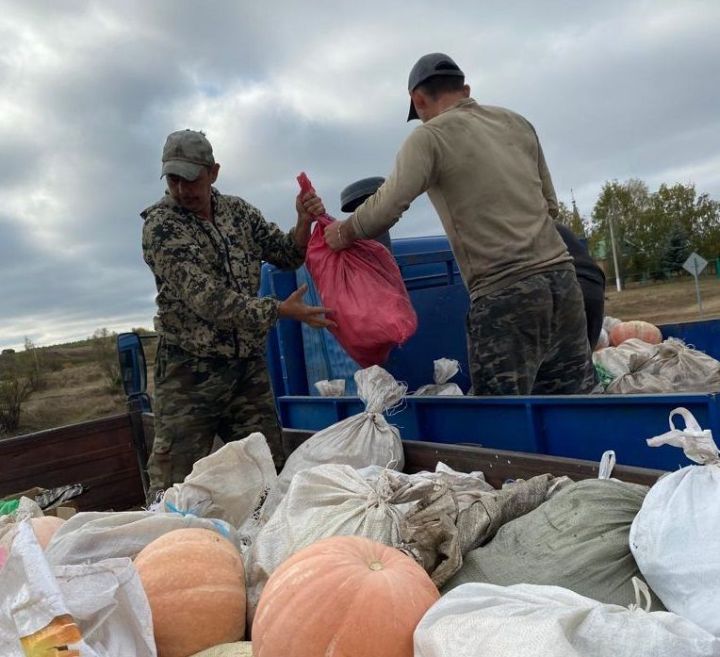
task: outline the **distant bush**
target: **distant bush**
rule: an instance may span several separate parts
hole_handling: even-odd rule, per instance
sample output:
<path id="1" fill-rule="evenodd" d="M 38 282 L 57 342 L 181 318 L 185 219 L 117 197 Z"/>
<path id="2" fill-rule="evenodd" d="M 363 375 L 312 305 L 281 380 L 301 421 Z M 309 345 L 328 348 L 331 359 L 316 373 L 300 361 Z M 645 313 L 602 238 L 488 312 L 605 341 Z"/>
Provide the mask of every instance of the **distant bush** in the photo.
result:
<path id="1" fill-rule="evenodd" d="M 14 431 L 18 428 L 23 404 L 30 396 L 42 378 L 37 368 L 39 367 L 32 354 L 27 352 L 19 353 L 3 354 L 0 366 L 0 433 L 9 433 Z"/>
<path id="2" fill-rule="evenodd" d="M 55 351 L 49 351 L 43 355 L 43 362 L 44 366 L 48 371 L 53 372 L 57 372 L 62 370 L 64 366 L 64 362 L 63 358 L 60 354 Z"/>
<path id="3" fill-rule="evenodd" d="M 108 391 L 115 393 L 122 387 L 122 380 L 116 346 L 116 338 L 117 334 L 109 331 L 105 328 L 96 330 L 90 340 L 93 357 L 100 369 L 104 377 L 107 384 Z"/>
<path id="4" fill-rule="evenodd" d="M 47 384 L 47 378 L 46 376 L 47 368 L 45 367 L 44 356 L 41 349 L 38 349 L 30 339 L 25 337 L 25 348 L 23 353 L 20 358 L 23 367 L 21 369 L 30 381 L 32 391 L 36 391 L 44 389 Z"/>

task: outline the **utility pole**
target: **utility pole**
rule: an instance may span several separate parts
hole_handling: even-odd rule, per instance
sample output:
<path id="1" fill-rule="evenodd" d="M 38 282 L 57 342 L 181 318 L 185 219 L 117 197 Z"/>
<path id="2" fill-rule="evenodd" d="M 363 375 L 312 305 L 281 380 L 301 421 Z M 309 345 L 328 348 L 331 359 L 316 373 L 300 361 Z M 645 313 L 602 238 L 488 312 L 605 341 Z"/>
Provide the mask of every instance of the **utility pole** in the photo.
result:
<path id="1" fill-rule="evenodd" d="M 614 234 L 614 229 L 613 224 L 616 217 L 617 209 L 617 201 L 613 197 L 607 216 L 609 226 L 611 243 L 616 279 L 616 287 L 618 292 L 622 291 L 620 275 L 618 262 L 616 244 Z"/>

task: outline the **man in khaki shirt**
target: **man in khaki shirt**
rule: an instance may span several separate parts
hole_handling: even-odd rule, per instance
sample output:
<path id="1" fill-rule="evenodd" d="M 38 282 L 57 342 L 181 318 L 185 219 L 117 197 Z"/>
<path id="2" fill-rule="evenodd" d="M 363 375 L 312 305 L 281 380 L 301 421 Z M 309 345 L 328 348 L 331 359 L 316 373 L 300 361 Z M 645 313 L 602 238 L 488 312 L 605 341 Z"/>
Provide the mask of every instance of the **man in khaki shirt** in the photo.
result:
<path id="1" fill-rule="evenodd" d="M 408 85 L 411 101 L 409 119 L 420 118 L 423 123 L 411 133 L 399 151 L 394 170 L 380 188 L 344 222 L 339 222 L 325 232 L 327 244 L 335 250 L 348 247 L 354 240 L 372 238 L 394 225 L 416 197 L 427 192 L 444 226 L 472 301 L 467 326 L 471 375 L 474 394 L 569 394 L 590 392 L 595 381 L 580 288 L 575 277 L 572 259 L 554 226 L 550 213 L 557 210 L 551 178 L 533 125 L 518 114 L 502 108 L 480 105 L 472 99 L 462 71 L 450 57 L 439 52 L 421 57 L 411 71 Z"/>

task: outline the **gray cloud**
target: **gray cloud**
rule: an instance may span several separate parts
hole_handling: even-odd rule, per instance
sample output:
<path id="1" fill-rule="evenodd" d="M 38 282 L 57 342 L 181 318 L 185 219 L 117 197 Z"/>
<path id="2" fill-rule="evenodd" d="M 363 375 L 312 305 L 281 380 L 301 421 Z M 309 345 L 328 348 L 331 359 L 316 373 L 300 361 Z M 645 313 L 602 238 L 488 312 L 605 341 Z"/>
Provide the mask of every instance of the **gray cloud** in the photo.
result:
<path id="1" fill-rule="evenodd" d="M 152 323 L 154 284 L 141 256 L 139 211 L 162 195 L 158 157 L 168 132 L 185 126 L 207 130 L 222 166 L 219 188 L 244 197 L 285 228 L 292 224 L 296 173 L 306 169 L 332 212 L 339 213 L 339 189 L 359 176 L 388 174 L 398 147 L 413 126 L 405 124 L 407 70 L 421 53 L 446 50 L 462 64 L 479 102 L 508 106 L 531 119 L 540 135 L 559 195 L 567 201 L 573 187 L 583 212 L 588 215 L 604 180 L 636 176 L 655 186 L 661 182 L 696 182 L 700 190 L 720 197 L 720 132 L 717 119 L 720 6 L 710 0 L 579 3 L 564 1 L 458 2 L 442 6 L 423 0 L 409 5 L 341 0 L 325 7 L 277 0 L 251 4 L 220 0 L 199 3 L 188 0 L 0 1 L 0 194 L 0 346 L 21 344 L 25 334 L 40 343 L 85 336 L 102 325 L 117 329 Z M 394 230 L 398 237 L 442 232 L 428 201 L 420 198 Z"/>

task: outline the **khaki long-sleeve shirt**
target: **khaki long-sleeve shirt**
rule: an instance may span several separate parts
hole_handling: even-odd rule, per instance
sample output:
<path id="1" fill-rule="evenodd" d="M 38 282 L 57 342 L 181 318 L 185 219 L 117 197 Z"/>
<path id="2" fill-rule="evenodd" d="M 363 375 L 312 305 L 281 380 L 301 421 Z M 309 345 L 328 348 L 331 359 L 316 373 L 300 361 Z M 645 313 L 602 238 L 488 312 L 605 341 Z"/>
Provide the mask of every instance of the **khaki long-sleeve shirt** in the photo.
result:
<path id="1" fill-rule="evenodd" d="M 466 285 L 473 299 L 499 290 L 533 274 L 572 267 L 572 259 L 554 226 L 551 214 L 557 214 L 557 203 L 550 175 L 536 134 L 531 124 L 521 116 L 503 108 L 480 105 L 468 97 L 413 131 L 399 150 L 394 170 L 374 195 L 355 211 L 350 220 L 356 233 L 363 238 L 373 238 L 395 224 L 414 199 L 426 191 L 442 222 Z"/>

